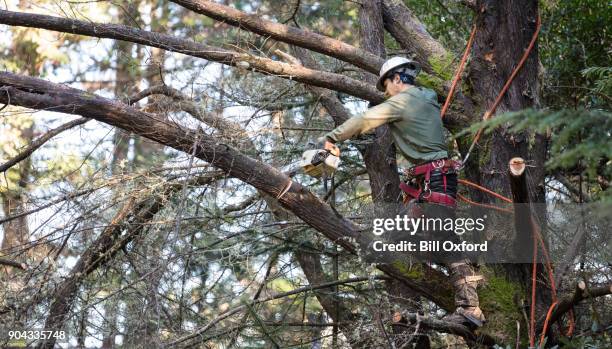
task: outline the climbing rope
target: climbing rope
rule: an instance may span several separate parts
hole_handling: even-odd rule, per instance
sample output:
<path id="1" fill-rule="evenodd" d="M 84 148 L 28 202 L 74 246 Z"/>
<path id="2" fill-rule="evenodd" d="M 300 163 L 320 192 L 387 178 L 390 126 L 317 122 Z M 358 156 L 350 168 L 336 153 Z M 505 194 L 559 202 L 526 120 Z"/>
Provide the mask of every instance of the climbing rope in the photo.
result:
<path id="1" fill-rule="evenodd" d="M 509 203 L 513 203 L 512 199 L 511 199 L 493 191 L 477 184 L 467 180 L 463 179 L 459 179 L 458 182 L 465 185 L 470 186 L 493 196 L 501 200 Z"/>
<path id="2" fill-rule="evenodd" d="M 513 213 L 513 211 L 512 210 L 503 208 L 488 204 L 480 203 L 471 200 L 460 194 L 457 194 L 457 198 L 462 201 L 465 202 L 470 205 L 475 206 L 492 209 L 500 212 L 507 213 Z"/>
<path id="3" fill-rule="evenodd" d="M 474 24 L 472 29 L 465 49 L 459 65 L 454 75 L 449 93 L 441 110 L 441 118 L 445 118 L 444 117 L 452 100 L 457 85 L 460 80 L 466 62 L 472 47 L 473 40 L 475 36 L 476 30 L 476 24 Z"/>

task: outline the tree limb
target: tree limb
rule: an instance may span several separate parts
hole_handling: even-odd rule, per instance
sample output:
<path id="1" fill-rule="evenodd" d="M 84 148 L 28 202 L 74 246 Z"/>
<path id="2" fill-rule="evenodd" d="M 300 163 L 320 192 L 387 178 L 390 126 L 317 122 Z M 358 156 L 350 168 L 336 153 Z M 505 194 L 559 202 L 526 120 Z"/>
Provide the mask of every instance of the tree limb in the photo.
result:
<path id="1" fill-rule="evenodd" d="M 10 266 L 13 267 L 23 270 L 27 270 L 27 266 L 23 263 L 21 263 L 11 260 L 3 258 L 0 258 L 0 265 Z"/>
<path id="2" fill-rule="evenodd" d="M 432 63 L 438 63 L 438 65 L 449 65 L 442 68 L 449 71 L 453 68 L 452 63 L 454 54 L 448 50 L 429 34 L 421 21 L 415 16 L 411 12 L 401 0 L 382 0 L 383 17 L 385 29 L 389 32 L 402 48 L 407 50 L 415 54 L 415 58 L 422 66 L 424 71 L 439 77 L 441 72 L 433 70 Z M 458 91 L 454 99 L 454 108 L 444 117 L 444 122 L 448 127 L 459 128 L 466 126 L 465 123 L 473 118 L 474 110 L 474 103 L 470 99 L 463 95 Z M 441 96 L 445 96 L 450 89 L 450 81 L 442 81 L 441 86 L 435 90 Z"/>
<path id="3" fill-rule="evenodd" d="M 357 66 L 376 75 L 383 63 L 383 59 L 373 54 L 333 38 L 310 31 L 262 19 L 259 15 L 245 13 L 234 8 L 210 1 L 202 0 L 171 0 L 171 1 L 195 12 L 236 27 L 247 30 L 260 35 L 268 36 L 274 39 L 327 55 Z"/>
<path id="4" fill-rule="evenodd" d="M 79 125 L 83 124 L 91 120 L 87 118 L 80 118 L 75 120 L 68 122 L 56 128 L 49 131 L 42 136 L 33 141 L 26 149 L 22 150 L 19 154 L 0 166 L 0 172 L 4 172 L 13 166 L 22 161 L 28 157 L 36 150 L 45 144 L 48 140 L 62 132 L 72 128 Z"/>
<path id="5" fill-rule="evenodd" d="M 0 24 L 37 28 L 101 38 L 107 38 L 131 42 L 197 57 L 231 66 L 255 70 L 264 73 L 312 85 L 331 89 L 373 102 L 380 102 L 384 100 L 383 95 L 372 86 L 365 83 L 340 74 L 314 70 L 265 58 L 198 43 L 194 41 L 178 38 L 170 35 L 142 30 L 123 25 L 95 23 L 51 16 L 0 10 Z"/>
<path id="6" fill-rule="evenodd" d="M 605 296 L 612 294 L 612 284 L 610 284 L 592 288 L 587 288 L 585 281 L 581 281 L 576 285 L 576 289 L 573 295 L 565 298 L 559 302 L 552 314 L 549 321 L 551 324 L 556 322 L 562 315 L 566 313 L 583 300 Z"/>

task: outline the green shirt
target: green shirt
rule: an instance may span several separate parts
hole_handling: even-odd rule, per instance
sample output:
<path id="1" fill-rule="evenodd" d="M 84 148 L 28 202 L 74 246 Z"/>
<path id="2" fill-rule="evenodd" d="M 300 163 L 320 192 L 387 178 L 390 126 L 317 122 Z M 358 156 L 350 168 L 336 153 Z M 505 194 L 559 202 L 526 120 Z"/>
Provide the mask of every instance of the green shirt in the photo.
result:
<path id="1" fill-rule="evenodd" d="M 362 114 L 351 118 L 324 136 L 335 142 L 340 142 L 373 129 L 384 124 L 388 124 L 395 144 L 404 157 L 413 164 L 417 164 L 448 157 L 447 146 L 444 135 L 442 121 L 440 115 L 440 109 L 434 90 L 418 87 L 412 87 L 390 98 L 384 102 L 368 110 Z"/>

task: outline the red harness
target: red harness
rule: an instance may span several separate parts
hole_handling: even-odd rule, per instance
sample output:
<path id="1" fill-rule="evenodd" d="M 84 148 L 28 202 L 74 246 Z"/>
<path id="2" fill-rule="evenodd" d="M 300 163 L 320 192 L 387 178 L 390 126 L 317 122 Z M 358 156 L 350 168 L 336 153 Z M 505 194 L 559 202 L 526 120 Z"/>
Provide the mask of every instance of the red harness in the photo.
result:
<path id="1" fill-rule="evenodd" d="M 446 192 L 446 174 L 450 169 L 457 170 L 461 169 L 461 163 L 453 160 L 444 159 L 440 159 L 420 165 L 415 166 L 407 170 L 406 173 L 409 177 L 415 177 L 424 176 L 424 188 L 421 188 L 420 182 L 417 187 L 405 182 L 400 182 L 400 187 L 405 194 L 404 201 L 406 203 L 413 199 L 420 199 L 426 202 L 438 204 L 455 208 L 456 206 L 456 200 L 450 195 L 438 192 L 432 192 L 429 186 L 430 179 L 432 171 L 437 170 L 441 171 L 443 174 L 444 191 Z"/>

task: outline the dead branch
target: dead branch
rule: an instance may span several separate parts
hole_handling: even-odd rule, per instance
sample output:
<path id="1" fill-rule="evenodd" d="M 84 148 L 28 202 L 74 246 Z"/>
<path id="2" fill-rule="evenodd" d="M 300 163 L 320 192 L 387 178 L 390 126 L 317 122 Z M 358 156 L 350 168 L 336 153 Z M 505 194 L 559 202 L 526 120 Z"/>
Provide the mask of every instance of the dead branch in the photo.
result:
<path id="1" fill-rule="evenodd" d="M 573 295 L 565 298 L 558 303 L 558 305 L 551 315 L 549 322 L 552 323 L 556 322 L 562 315 L 566 313 L 583 300 L 606 296 L 612 294 L 612 284 L 605 285 L 592 288 L 587 288 L 585 281 L 578 281 L 575 291 Z"/>

